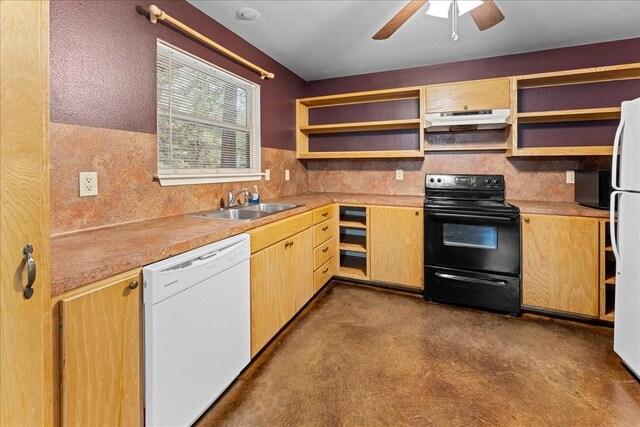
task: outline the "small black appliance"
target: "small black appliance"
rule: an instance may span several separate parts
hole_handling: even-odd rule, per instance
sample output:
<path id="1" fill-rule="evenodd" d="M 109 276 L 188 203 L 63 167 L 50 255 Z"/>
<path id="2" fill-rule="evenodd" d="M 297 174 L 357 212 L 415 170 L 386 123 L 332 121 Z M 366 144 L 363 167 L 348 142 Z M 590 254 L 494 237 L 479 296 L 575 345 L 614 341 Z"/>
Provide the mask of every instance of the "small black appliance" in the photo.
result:
<path id="1" fill-rule="evenodd" d="M 575 201 L 582 205 L 599 209 L 609 209 L 610 205 L 610 196 L 612 191 L 611 180 L 611 170 L 601 169 L 596 170 L 592 170 L 576 171 L 575 176 L 575 188 L 574 186 Z"/>

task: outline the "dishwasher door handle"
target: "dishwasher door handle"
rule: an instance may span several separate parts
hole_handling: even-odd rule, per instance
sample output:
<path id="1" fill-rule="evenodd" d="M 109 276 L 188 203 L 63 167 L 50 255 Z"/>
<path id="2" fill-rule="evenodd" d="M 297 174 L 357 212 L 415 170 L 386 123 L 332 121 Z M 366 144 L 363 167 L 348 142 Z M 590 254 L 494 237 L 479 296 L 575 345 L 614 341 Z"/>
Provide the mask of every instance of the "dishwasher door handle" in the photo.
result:
<path id="1" fill-rule="evenodd" d="M 435 276 L 445 279 L 464 282 L 486 285 L 494 286 L 498 286 L 502 287 L 507 285 L 507 282 L 503 280 L 493 280 L 462 276 L 446 273 L 435 272 Z"/>

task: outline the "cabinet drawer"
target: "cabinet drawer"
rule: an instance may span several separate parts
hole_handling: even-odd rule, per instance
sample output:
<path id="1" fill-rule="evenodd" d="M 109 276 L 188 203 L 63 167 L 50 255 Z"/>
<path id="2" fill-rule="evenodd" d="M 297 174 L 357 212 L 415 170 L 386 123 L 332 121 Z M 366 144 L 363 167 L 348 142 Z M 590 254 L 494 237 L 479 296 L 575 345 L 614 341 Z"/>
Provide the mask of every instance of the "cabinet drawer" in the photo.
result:
<path id="1" fill-rule="evenodd" d="M 313 217 L 312 212 L 306 212 L 301 214 L 288 218 L 247 231 L 251 238 L 251 252 L 252 254 L 261 250 L 290 236 L 298 233 L 312 226 L 313 224 Z"/>
<path id="2" fill-rule="evenodd" d="M 335 221 L 332 219 L 320 223 L 314 226 L 314 247 L 315 247 L 323 243 L 335 235 Z"/>
<path id="3" fill-rule="evenodd" d="M 427 104 L 426 108 L 428 113 L 437 112 L 474 111 L 486 109 L 506 109 L 510 108 L 510 82 L 508 78 L 477 81 L 429 86 L 427 88 Z"/>
<path id="4" fill-rule="evenodd" d="M 333 217 L 333 215 L 334 205 L 329 205 L 315 210 L 313 213 L 314 224 L 318 224 L 329 219 Z"/>
<path id="5" fill-rule="evenodd" d="M 334 276 L 335 272 L 335 257 L 332 257 L 314 272 L 314 293 L 318 291 L 324 284 Z"/>
<path id="6" fill-rule="evenodd" d="M 329 240 L 321 245 L 314 249 L 314 269 L 318 268 L 334 255 L 334 239 L 330 238 Z"/>

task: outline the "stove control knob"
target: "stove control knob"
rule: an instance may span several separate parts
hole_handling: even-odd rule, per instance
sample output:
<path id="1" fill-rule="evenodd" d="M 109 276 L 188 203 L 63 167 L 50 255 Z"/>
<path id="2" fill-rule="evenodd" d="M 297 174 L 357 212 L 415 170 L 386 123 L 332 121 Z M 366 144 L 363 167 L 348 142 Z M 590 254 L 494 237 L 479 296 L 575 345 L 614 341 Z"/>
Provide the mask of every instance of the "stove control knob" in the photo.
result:
<path id="1" fill-rule="evenodd" d="M 494 178 L 493 181 L 494 184 L 496 185 L 500 184 L 500 179 L 498 178 Z"/>
<path id="2" fill-rule="evenodd" d="M 437 181 L 439 183 L 442 181 L 441 178 L 438 178 Z"/>
<path id="3" fill-rule="evenodd" d="M 490 184 L 491 183 L 491 179 L 490 178 L 486 178 L 485 181 L 486 184 Z"/>
<path id="4" fill-rule="evenodd" d="M 430 178 L 430 182 L 433 183 L 435 181 L 434 178 Z"/>

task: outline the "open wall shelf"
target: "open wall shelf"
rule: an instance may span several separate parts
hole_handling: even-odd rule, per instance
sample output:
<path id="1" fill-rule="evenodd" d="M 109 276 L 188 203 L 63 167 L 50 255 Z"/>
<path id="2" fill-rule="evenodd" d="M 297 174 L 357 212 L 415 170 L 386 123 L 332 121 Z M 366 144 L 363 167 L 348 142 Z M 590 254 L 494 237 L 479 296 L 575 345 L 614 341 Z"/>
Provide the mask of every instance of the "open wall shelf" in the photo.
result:
<path id="1" fill-rule="evenodd" d="M 297 158 L 302 159 L 363 158 L 415 158 L 424 156 L 424 87 L 410 87 L 397 89 L 360 92 L 299 99 L 296 102 L 296 136 Z M 378 120 L 336 123 L 310 124 L 309 115 L 311 109 L 338 107 L 355 104 L 364 104 L 383 103 L 402 100 L 416 100 L 419 106 L 417 117 L 388 120 Z M 327 135 L 359 132 L 363 133 L 361 137 L 365 149 L 369 135 L 365 132 L 389 132 L 415 130 L 417 137 L 417 146 L 412 149 L 373 149 L 336 151 L 330 149 L 326 151 L 311 151 L 309 135 Z"/>
<path id="2" fill-rule="evenodd" d="M 521 133 L 528 129 L 520 129 L 519 125 L 554 123 L 588 122 L 595 123 L 599 121 L 605 121 L 620 120 L 620 109 L 618 105 L 596 108 L 586 108 L 540 111 L 518 111 L 519 107 L 518 99 L 519 91 L 559 86 L 572 85 L 593 84 L 626 80 L 640 80 L 640 63 L 633 63 L 621 65 L 573 70 L 517 76 L 512 78 L 512 102 L 513 132 L 512 145 L 507 151 L 507 156 L 589 156 L 612 155 L 613 134 L 610 140 L 602 141 L 607 145 L 557 146 L 552 147 L 542 146 L 522 146 L 523 140 Z M 599 100 L 604 104 L 607 100 Z"/>

